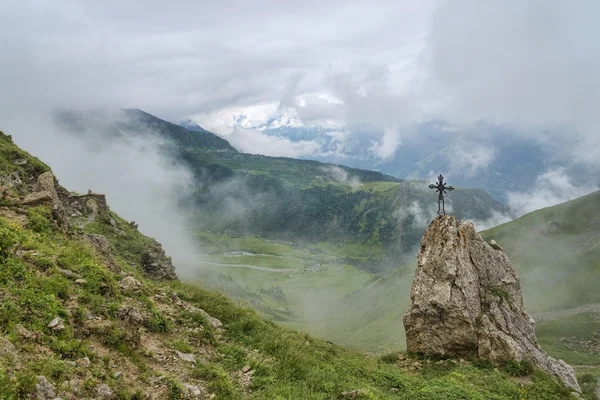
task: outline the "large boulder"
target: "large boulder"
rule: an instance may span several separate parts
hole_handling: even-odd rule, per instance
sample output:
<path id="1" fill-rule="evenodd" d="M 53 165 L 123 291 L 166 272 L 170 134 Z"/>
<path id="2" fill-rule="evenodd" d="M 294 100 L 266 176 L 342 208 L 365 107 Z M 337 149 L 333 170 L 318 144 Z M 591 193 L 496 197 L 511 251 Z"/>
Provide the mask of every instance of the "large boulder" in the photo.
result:
<path id="1" fill-rule="evenodd" d="M 153 278 L 157 279 L 176 280 L 178 279 L 171 258 L 166 255 L 160 244 L 156 242 L 155 245 L 148 249 L 142 256 L 141 264 L 144 271 Z"/>
<path id="2" fill-rule="evenodd" d="M 64 230 L 68 230 L 68 225 L 66 213 L 64 206 L 59 197 L 56 189 L 55 180 L 52 172 L 48 171 L 38 176 L 36 187 L 33 192 L 26 195 L 21 203 L 24 205 L 36 206 L 34 205 L 48 204 L 52 206 L 52 212 L 53 218 L 59 227 Z"/>
<path id="3" fill-rule="evenodd" d="M 482 358 L 496 363 L 529 360 L 536 366 L 552 374 L 573 390 L 580 391 L 573 369 L 561 360 L 556 360 L 548 356 L 539 346 L 536 338 L 534 321 L 526 311 L 523 302 L 519 279 L 508 258 L 498 245 L 492 247 L 477 234 L 474 226 L 471 222 L 457 221 L 454 217 L 443 215 L 432 221 L 422 238 L 418 258 L 418 263 L 411 291 L 411 307 L 403 319 L 406 333 L 407 351 L 442 357 Z"/>

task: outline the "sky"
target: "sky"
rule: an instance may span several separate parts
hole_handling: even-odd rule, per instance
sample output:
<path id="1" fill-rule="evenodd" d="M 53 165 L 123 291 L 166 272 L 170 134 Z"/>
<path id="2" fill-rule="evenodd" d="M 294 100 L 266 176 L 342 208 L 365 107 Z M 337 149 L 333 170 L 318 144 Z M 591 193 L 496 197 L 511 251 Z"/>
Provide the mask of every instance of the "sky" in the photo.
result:
<path id="1" fill-rule="evenodd" d="M 68 106 L 108 106 L 135 107 L 175 122 L 189 117 L 230 140 L 244 151 L 259 149 L 271 155 L 305 156 L 321 152 L 319 143 L 268 139 L 260 130 L 236 129 L 238 125 L 249 129 L 267 123 L 341 128 L 364 123 L 379 128 L 372 141 L 372 154 L 385 160 L 402 141 L 403 124 L 435 118 L 461 122 L 483 119 L 524 124 L 566 122 L 576 126 L 580 150 L 593 148 L 592 161 L 600 148 L 596 107 L 600 99 L 600 78 L 596 72 L 600 66 L 600 33 L 594 17 L 600 13 L 600 3 L 595 1 L 517 0 L 483 2 L 475 0 L 332 1 L 324 2 L 313 0 L 302 2 L 262 0 L 258 3 L 236 0 L 215 2 L 184 0 L 169 2 L 151 0 L 91 1 L 4 0 L 0 16 L 0 46 L 5 61 L 0 64 L 0 103 L 5 115 L 16 116 L 37 107 Z"/>
<path id="2" fill-rule="evenodd" d="M 440 118 L 455 127 L 481 120 L 518 125 L 523 136 L 539 135 L 539 126 L 569 126 L 562 150 L 580 161 L 597 166 L 600 159 L 600 73 L 600 27 L 594 19 L 600 14 L 600 3 L 594 0 L 529 0 L 481 1 L 476 0 L 284 1 L 165 1 L 4 0 L 0 12 L 0 129 L 17 135 L 39 134 L 40 121 L 34 122 L 35 116 L 47 115 L 56 108 L 136 107 L 173 122 L 189 119 L 226 138 L 241 151 L 277 156 L 308 157 L 329 154 L 343 156 L 352 143 L 366 143 L 364 151 L 378 161 L 390 160 L 409 134 L 405 125 Z M 496 149 L 478 148 L 457 141 L 454 147 L 466 156 L 456 162 L 474 173 L 494 160 Z M 318 128 L 325 132 L 318 137 L 294 138 L 269 135 L 264 128 L 284 127 Z M 540 141 L 551 141 L 553 137 L 541 135 Z"/>

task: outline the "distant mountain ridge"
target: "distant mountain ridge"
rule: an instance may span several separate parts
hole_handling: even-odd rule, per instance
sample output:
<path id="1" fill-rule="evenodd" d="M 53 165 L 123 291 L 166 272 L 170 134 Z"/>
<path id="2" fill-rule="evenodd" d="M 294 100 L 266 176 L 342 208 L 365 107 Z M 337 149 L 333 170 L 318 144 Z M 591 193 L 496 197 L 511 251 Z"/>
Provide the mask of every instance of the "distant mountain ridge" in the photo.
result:
<path id="1" fill-rule="evenodd" d="M 190 221 L 198 230 L 310 243 L 329 242 L 339 246 L 354 246 L 352 264 L 374 271 L 396 267 L 404 262 L 415 250 L 424 227 L 437 211 L 437 198 L 424 181 L 406 181 L 383 173 L 308 160 L 247 154 L 237 151 L 225 140 L 209 132 L 192 131 L 139 110 L 127 110 L 112 121 L 105 121 L 105 126 L 95 130 L 120 138 L 124 136 L 148 137 L 155 141 L 165 140 L 158 144 L 173 162 L 185 164 L 194 175 L 194 183 L 191 193 L 186 193 L 185 203 L 192 211 Z M 495 212 L 504 212 L 506 208 L 480 189 L 463 189 L 456 185 L 457 190 L 447 199 L 446 209 L 461 218 L 479 220 L 490 219 Z M 77 129 L 86 129 L 85 114 L 72 125 Z"/>
<path id="2" fill-rule="evenodd" d="M 534 185 L 539 176 L 553 169 L 561 168 L 575 186 L 594 184 L 600 187 L 600 178 L 596 173 L 594 166 L 584 163 L 572 152 L 573 142 L 567 127 L 538 128 L 530 127 L 525 128 L 482 121 L 466 125 L 455 125 L 442 121 L 433 120 L 399 127 L 397 131 L 399 145 L 384 158 L 375 150 L 381 143 L 382 131 L 371 126 L 351 126 L 334 129 L 316 127 L 261 125 L 247 129 L 258 129 L 263 134 L 287 138 L 292 141 L 313 141 L 320 146 L 315 154 L 302 157 L 332 163 L 342 163 L 352 167 L 379 171 L 403 179 L 428 179 L 442 171 L 450 183 L 469 188 L 482 187 L 498 200 L 506 202 L 510 192 L 525 192 Z"/>

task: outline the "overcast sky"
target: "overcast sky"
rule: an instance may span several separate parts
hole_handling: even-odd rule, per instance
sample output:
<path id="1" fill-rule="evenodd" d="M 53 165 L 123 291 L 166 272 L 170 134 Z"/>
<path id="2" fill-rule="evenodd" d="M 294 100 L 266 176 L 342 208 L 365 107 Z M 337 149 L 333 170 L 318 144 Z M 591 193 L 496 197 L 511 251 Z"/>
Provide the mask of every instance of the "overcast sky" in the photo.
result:
<path id="1" fill-rule="evenodd" d="M 294 143 L 285 138 L 276 140 L 256 132 L 237 129 L 234 122 L 243 114 L 248 128 L 275 118 L 282 124 L 335 127 L 364 123 L 380 128 L 371 151 L 385 160 L 401 142 L 401 124 L 438 117 L 457 123 L 479 119 L 524 124 L 567 122 L 575 126 L 582 156 L 595 160 L 600 152 L 599 126 L 600 80 L 600 27 L 595 21 L 600 12 L 600 1 L 507 0 L 497 1 L 460 0 L 328 1 L 158 1 L 154 0 L 88 1 L 4 0 L 0 12 L 0 126 L 9 131 L 18 129 L 27 115 L 57 106 L 103 106 L 136 107 L 175 122 L 189 117 L 247 150 L 293 156 L 311 155 L 319 146 L 310 140 Z"/>

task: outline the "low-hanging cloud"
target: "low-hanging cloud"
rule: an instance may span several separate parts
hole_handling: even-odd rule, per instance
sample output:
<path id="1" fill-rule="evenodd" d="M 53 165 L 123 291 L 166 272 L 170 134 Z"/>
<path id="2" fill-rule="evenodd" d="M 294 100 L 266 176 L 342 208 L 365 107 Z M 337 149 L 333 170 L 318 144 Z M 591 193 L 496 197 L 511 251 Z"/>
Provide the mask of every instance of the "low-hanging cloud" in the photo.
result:
<path id="1" fill-rule="evenodd" d="M 542 174 L 537 178 L 534 186 L 529 191 L 522 193 L 509 192 L 507 195 L 509 204 L 514 214 L 518 216 L 543 208 L 551 206 L 583 196 L 599 189 L 594 184 L 588 184 L 580 186 L 574 184 L 564 168 L 559 167 L 548 171 Z"/>
<path id="2" fill-rule="evenodd" d="M 15 143 L 47 163 L 60 181 L 68 189 L 83 193 L 90 189 L 97 193 L 105 193 L 109 207 L 127 220 L 135 220 L 141 232 L 157 239 L 174 262 L 178 275 L 189 276 L 196 264 L 198 249 L 192 238 L 193 231 L 189 225 L 190 210 L 184 208 L 181 201 L 190 191 L 192 184 L 192 174 L 183 166 L 168 157 L 159 143 L 165 144 L 165 139 L 146 131 L 143 136 L 122 136 L 118 138 L 107 138 L 104 128 L 117 120 L 105 120 L 99 125 L 91 124 L 80 133 L 66 133 L 64 126 L 56 125 L 54 116 L 39 114 L 26 120 L 5 118 L 1 127 L 14 138 Z M 121 113 L 117 112 L 103 115 L 122 119 Z"/>
<path id="3" fill-rule="evenodd" d="M 322 168 L 323 172 L 325 173 L 327 178 L 335 182 L 341 183 L 345 185 L 349 185 L 353 190 L 359 189 L 361 185 L 360 179 L 356 176 L 351 176 L 346 169 L 342 168 L 338 166 L 328 166 Z"/>

